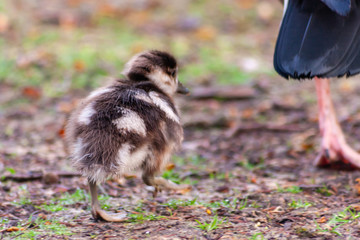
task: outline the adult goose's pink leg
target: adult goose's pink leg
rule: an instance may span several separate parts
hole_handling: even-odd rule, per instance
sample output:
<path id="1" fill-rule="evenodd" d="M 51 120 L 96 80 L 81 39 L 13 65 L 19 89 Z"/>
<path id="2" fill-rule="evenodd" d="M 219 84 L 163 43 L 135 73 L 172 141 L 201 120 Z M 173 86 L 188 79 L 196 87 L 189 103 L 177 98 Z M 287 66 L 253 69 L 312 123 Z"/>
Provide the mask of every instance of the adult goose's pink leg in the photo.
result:
<path id="1" fill-rule="evenodd" d="M 341 161 L 344 163 L 353 167 L 360 168 L 360 154 L 351 148 L 347 143 L 345 139 L 345 136 L 337 120 L 336 115 L 330 94 L 330 83 L 328 79 L 315 78 L 317 96 L 318 100 L 319 112 L 319 123 L 321 135 L 322 136 L 321 151 L 315 162 L 316 166 L 337 165 Z"/>

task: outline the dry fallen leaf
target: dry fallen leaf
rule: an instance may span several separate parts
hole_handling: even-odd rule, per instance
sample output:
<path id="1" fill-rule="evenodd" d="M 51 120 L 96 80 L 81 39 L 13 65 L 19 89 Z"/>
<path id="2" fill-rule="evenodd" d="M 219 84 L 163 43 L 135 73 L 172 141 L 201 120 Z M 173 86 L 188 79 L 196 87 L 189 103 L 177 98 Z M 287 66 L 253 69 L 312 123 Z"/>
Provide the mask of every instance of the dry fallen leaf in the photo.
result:
<path id="1" fill-rule="evenodd" d="M 80 60 L 76 60 L 73 65 L 74 69 L 79 72 L 80 72 L 84 71 L 86 67 L 84 62 Z"/>
<path id="2" fill-rule="evenodd" d="M 254 109 L 244 109 L 242 112 L 242 118 L 245 119 L 249 119 L 253 117 L 254 115 Z"/>
<path id="3" fill-rule="evenodd" d="M 255 3 L 255 0 L 237 0 L 237 4 L 238 4 L 240 8 L 246 10 L 251 8 L 254 7 Z"/>
<path id="4" fill-rule="evenodd" d="M 215 37 L 217 32 L 215 28 L 211 26 L 204 26 L 200 28 L 195 32 L 195 37 L 200 40 L 211 40 Z"/>
<path id="5" fill-rule="evenodd" d="M 74 101 L 68 102 L 70 101 L 62 101 L 64 102 L 60 102 L 57 107 L 58 111 L 59 111 L 63 113 L 69 113 L 73 110 L 74 110 L 76 106 L 76 102 Z"/>
<path id="6" fill-rule="evenodd" d="M 40 98 L 42 95 L 41 90 L 38 88 L 30 86 L 29 86 L 22 88 L 22 95 L 30 99 L 36 100 Z"/>
<path id="7" fill-rule="evenodd" d="M 175 164 L 171 163 L 169 163 L 166 167 L 167 172 L 168 171 L 171 170 L 175 168 Z"/>
<path id="8" fill-rule="evenodd" d="M 21 229 L 17 227 L 12 226 L 14 227 L 11 227 L 5 230 L 8 232 L 11 232 L 18 231 Z"/>
<path id="9" fill-rule="evenodd" d="M 314 149 L 314 144 L 313 143 L 309 143 L 303 142 L 301 145 L 302 150 L 306 151 L 309 150 Z"/>
<path id="10" fill-rule="evenodd" d="M 60 129 L 59 128 L 58 133 L 59 137 L 64 138 L 65 136 L 65 128 L 64 127 Z"/>
<path id="11" fill-rule="evenodd" d="M 257 181 L 256 177 L 252 176 L 254 177 L 251 177 L 250 182 L 255 184 Z"/>
<path id="12" fill-rule="evenodd" d="M 41 219 L 46 220 L 47 218 L 47 217 L 44 213 L 40 213 L 37 217 Z"/>
<path id="13" fill-rule="evenodd" d="M 329 211 L 329 208 L 324 208 L 319 211 L 321 212 L 325 212 Z"/>
<path id="14" fill-rule="evenodd" d="M 109 4 L 105 1 L 104 1 L 99 4 L 101 5 L 97 7 L 97 15 L 101 16 L 110 17 L 115 17 L 117 15 L 118 11 L 116 7 L 110 4 Z"/>
<path id="15" fill-rule="evenodd" d="M 210 215 L 212 214 L 211 210 L 207 208 L 206 211 L 207 214 Z"/>
<path id="16" fill-rule="evenodd" d="M 356 210 L 354 211 L 359 212 L 360 210 L 360 205 L 359 205 L 354 204 L 350 205 L 351 209 Z"/>
<path id="17" fill-rule="evenodd" d="M 316 221 L 319 223 L 325 223 L 327 220 L 325 216 L 322 217 Z"/>
<path id="18" fill-rule="evenodd" d="M 131 24 L 134 26 L 141 26 L 147 23 L 148 23 L 150 16 L 149 12 L 145 10 L 140 10 L 142 11 L 138 11 L 130 12 L 126 17 L 127 21 L 132 23 Z"/>

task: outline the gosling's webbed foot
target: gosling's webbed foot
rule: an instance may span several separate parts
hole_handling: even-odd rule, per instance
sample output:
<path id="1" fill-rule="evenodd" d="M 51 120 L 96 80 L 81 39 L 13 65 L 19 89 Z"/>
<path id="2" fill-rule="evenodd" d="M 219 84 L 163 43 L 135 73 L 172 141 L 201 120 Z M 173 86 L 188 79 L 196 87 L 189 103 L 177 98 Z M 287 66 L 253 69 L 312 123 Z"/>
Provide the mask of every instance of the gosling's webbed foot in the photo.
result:
<path id="1" fill-rule="evenodd" d="M 175 183 L 170 180 L 165 179 L 162 177 L 153 177 L 143 176 L 143 179 L 144 183 L 155 188 L 153 193 L 153 197 L 156 197 L 158 192 L 161 192 L 161 190 L 173 190 L 177 191 L 182 190 L 190 190 L 192 187 L 190 185 L 184 184 L 180 184 L 180 185 Z"/>
<path id="2" fill-rule="evenodd" d="M 192 187 L 191 185 L 183 184 L 177 184 L 173 182 L 170 180 L 165 179 L 162 177 L 155 177 L 154 180 L 155 185 L 163 189 L 170 190 L 180 190 L 191 189 Z"/>
<path id="3" fill-rule="evenodd" d="M 122 222 L 127 220 L 127 214 L 125 213 L 112 213 L 102 210 L 100 207 L 92 206 L 92 216 L 97 220 L 102 220 L 110 222 Z"/>
<path id="4" fill-rule="evenodd" d="M 90 180 L 89 179 L 89 184 L 91 196 L 92 215 L 95 219 L 99 219 L 104 220 L 110 222 L 122 222 L 126 220 L 126 213 L 110 213 L 102 209 L 101 208 L 98 200 L 96 183 L 95 183 Z"/>

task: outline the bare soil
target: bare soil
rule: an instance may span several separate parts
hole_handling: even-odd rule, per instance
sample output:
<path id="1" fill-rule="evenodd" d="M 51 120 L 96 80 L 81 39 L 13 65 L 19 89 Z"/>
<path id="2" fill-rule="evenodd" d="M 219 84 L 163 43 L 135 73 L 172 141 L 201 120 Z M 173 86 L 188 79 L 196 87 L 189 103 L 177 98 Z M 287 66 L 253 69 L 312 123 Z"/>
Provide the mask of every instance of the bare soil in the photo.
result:
<path id="1" fill-rule="evenodd" d="M 258 79 L 250 86 L 234 86 L 229 90 L 245 88 L 254 90 L 253 97 L 240 100 L 229 100 L 225 98 L 195 99 L 190 96 L 179 99 L 185 128 L 185 139 L 182 150 L 175 159 L 175 168 L 169 171 L 182 181 L 186 179 L 193 184 L 193 190 L 185 193 L 162 192 L 155 199 L 139 178 L 135 177 L 126 180 L 121 186 L 112 179 L 103 185 L 103 191 L 111 196 L 107 201 L 109 211 L 125 211 L 130 214 L 158 217 L 145 219 L 130 217 L 125 223 L 111 223 L 96 221 L 90 215 L 88 198 L 65 206 L 62 210 L 56 212 L 46 211 L 42 206 L 62 196 L 70 196 L 78 189 L 88 190 L 85 179 L 75 175 L 63 147 L 62 130 L 66 114 L 59 110 L 59 105 L 73 98 L 72 94 L 51 101 L 39 100 L 7 111 L 0 119 L 4 130 L 0 136 L 2 141 L 1 160 L 1 170 L 8 178 L 1 182 L 0 213 L 3 220 L 1 236 L 5 239 L 21 237 L 21 231 L 7 232 L 10 227 L 20 225 L 27 229 L 36 228 L 30 219 L 42 218 L 55 219 L 68 228 L 73 235 L 52 235 L 51 231 L 38 235 L 35 239 L 111 239 L 297 239 L 356 239 L 360 237 L 358 218 L 359 203 L 358 198 L 360 173 L 356 171 L 344 171 L 336 169 L 320 169 L 313 166 L 313 162 L 318 152 L 320 139 L 316 119 L 316 106 L 313 83 L 265 79 Z M 359 83 L 354 79 L 334 83 L 334 91 L 343 95 L 342 99 L 336 95 L 338 111 L 352 113 L 340 119 L 351 144 L 359 133 L 358 103 L 346 93 L 359 91 Z M 215 229 L 207 231 L 199 228 L 199 223 L 211 222 L 215 216 L 223 222 L 216 225 Z M 7 92 L 9 86 L 1 85 L 1 93 Z M 350 90 L 342 86 L 349 85 L 353 86 Z M 11 174 L 9 168 L 17 172 Z"/>

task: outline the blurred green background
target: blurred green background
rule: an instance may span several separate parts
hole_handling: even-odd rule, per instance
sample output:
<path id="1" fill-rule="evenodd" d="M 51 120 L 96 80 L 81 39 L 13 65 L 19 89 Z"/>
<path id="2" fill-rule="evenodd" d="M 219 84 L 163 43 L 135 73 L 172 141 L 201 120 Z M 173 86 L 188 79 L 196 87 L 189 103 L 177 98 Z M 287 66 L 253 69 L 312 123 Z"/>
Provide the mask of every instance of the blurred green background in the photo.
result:
<path id="1" fill-rule="evenodd" d="M 43 97 L 56 97 L 75 89 L 90 89 L 103 85 L 107 77 L 119 77 L 124 63 L 135 53 L 148 49 L 158 49 L 170 51 L 176 56 L 180 64 L 180 80 L 191 86 L 211 84 L 244 84 L 260 76 L 271 77 L 276 76 L 272 66 L 272 55 L 282 11 L 281 3 L 276 0 L 225 0 L 221 1 L 189 0 L 174 1 L 158 0 L 54 0 L 50 1 L 32 0 L 1 0 L 0 5 L 0 84 L 20 91 L 31 98 Z"/>

